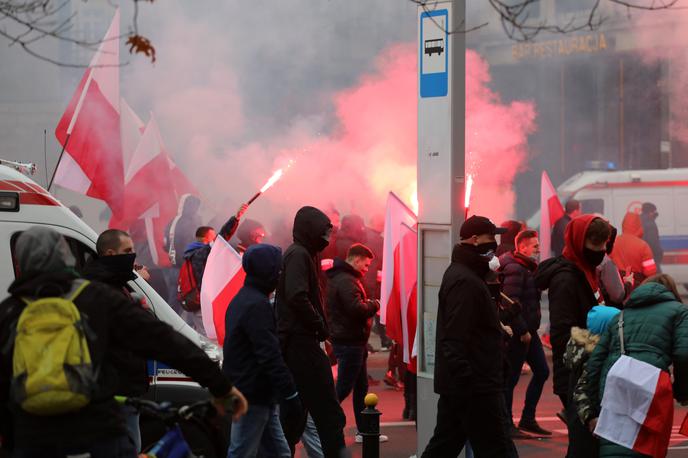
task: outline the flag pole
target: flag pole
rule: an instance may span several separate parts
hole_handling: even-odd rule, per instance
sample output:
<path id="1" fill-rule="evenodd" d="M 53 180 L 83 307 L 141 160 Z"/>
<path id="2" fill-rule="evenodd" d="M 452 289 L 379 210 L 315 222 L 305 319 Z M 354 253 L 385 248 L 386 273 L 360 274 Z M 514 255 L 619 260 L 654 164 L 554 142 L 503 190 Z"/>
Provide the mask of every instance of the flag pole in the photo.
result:
<path id="1" fill-rule="evenodd" d="M 66 137 L 65 141 L 60 152 L 57 163 L 54 169 L 46 190 L 49 192 L 54 180 L 60 163 L 65 151 L 67 145 L 71 136 L 70 132 Z"/>

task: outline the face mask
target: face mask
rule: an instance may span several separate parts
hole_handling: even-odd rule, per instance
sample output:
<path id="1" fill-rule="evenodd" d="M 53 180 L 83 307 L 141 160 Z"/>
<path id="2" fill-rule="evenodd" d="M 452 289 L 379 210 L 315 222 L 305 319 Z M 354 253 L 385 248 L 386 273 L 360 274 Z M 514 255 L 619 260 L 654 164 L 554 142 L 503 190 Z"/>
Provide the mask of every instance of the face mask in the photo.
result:
<path id="1" fill-rule="evenodd" d="M 115 272 L 123 272 L 131 273 L 134 268 L 134 264 L 136 256 L 136 253 L 129 253 L 127 254 L 123 254 L 108 256 L 104 256 L 101 258 L 103 263 Z"/>
<path id="2" fill-rule="evenodd" d="M 493 256 L 489 261 L 488 265 L 491 271 L 498 271 L 500 267 L 500 262 L 498 257 L 497 256 Z"/>
<path id="3" fill-rule="evenodd" d="M 590 265 L 594 267 L 599 266 L 602 262 L 606 253 L 603 251 L 598 251 L 592 250 L 586 247 L 585 246 L 583 253 L 585 261 Z"/>
<path id="4" fill-rule="evenodd" d="M 497 250 L 498 246 L 497 242 L 486 242 L 488 243 L 483 243 L 476 246 L 476 250 L 479 254 L 484 255 L 486 255 L 491 252 L 495 252 Z"/>

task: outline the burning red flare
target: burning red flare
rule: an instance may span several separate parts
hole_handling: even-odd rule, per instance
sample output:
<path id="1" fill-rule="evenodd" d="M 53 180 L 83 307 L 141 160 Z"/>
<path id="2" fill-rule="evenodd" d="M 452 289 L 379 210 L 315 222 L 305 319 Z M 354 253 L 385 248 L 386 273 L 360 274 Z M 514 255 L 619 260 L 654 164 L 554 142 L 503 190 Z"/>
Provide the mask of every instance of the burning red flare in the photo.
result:
<path id="1" fill-rule="evenodd" d="M 472 174 L 468 174 L 466 180 L 465 195 L 465 199 L 464 206 L 467 213 L 470 206 L 472 189 L 474 180 Z"/>

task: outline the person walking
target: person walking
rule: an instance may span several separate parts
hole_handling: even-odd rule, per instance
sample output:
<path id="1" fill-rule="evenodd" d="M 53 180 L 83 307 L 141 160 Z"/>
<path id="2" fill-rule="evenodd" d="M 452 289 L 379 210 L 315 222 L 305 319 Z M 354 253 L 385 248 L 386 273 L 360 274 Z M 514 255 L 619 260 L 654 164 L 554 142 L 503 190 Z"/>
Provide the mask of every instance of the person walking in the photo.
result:
<path id="1" fill-rule="evenodd" d="M 437 407 L 437 422 L 434 433 L 422 455 L 425 458 L 442 458 L 457 457 L 469 440 L 477 457 L 495 457 L 518 456 L 506 426 L 505 414 L 506 410 L 503 392 L 504 383 L 502 369 L 502 333 L 497 307 L 484 280 L 490 270 L 490 262 L 498 245 L 494 235 L 505 233 L 505 228 L 497 228 L 488 218 L 473 215 L 462 224 L 460 231 L 460 242 L 453 248 L 452 261 L 445 273 L 440 286 L 436 333 L 434 391 L 440 395 Z"/>
<path id="2" fill-rule="evenodd" d="M 572 327 L 586 328 L 587 316 L 590 309 L 599 303 L 600 296 L 597 267 L 601 264 L 606 254 L 607 243 L 611 235 L 611 227 L 604 219 L 594 215 L 581 215 L 570 222 L 566 228 L 565 245 L 563 255 L 543 261 L 538 267 L 535 277 L 536 286 L 541 290 L 548 290 L 553 367 L 553 391 L 559 397 L 565 412 L 569 404 L 570 398 L 569 382 L 570 372 L 564 365 L 563 358 Z"/>
<path id="3" fill-rule="evenodd" d="M 669 380 L 668 370 L 672 367 L 673 383 L 673 398 L 684 405 L 688 403 L 688 309 L 682 302 L 673 278 L 663 273 L 649 278 L 632 293 L 622 312 L 609 323 L 586 366 L 587 372 L 579 382 L 578 388 L 585 396 L 585 402 L 577 401 L 582 420 L 593 432 L 596 427 L 606 383 L 610 370 L 622 354 L 655 367 L 666 373 Z M 641 434 L 649 435 L 655 442 L 656 456 L 666 456 L 673 423 L 673 401 L 657 405 L 662 421 L 654 417 L 657 422 L 650 431 L 640 424 Z M 636 457 L 647 456 L 601 438 L 599 457 Z"/>
<path id="4" fill-rule="evenodd" d="M 363 437 L 360 433 L 363 427 L 362 412 L 365 408 L 364 399 L 368 390 L 367 358 L 368 354 L 367 344 L 370 334 L 373 316 L 379 311 L 379 300 L 368 299 L 361 280 L 368 270 L 374 255 L 370 249 L 364 245 L 356 243 L 349 247 L 345 261 L 335 258 L 333 268 L 327 271 L 328 280 L 327 287 L 327 314 L 334 354 L 337 360 L 338 366 L 336 389 L 338 399 L 340 403 L 353 392 L 352 401 L 357 429 L 355 441 L 361 444 Z M 380 442 L 388 441 L 387 436 L 381 435 Z"/>
<path id="5" fill-rule="evenodd" d="M 304 414 L 299 421 L 282 422 L 283 430 L 293 454 L 304 430 L 307 417 L 305 413 L 310 413 L 316 425 L 325 457 L 339 457 L 346 451 L 343 431 L 346 421 L 344 413 L 337 398 L 329 358 L 320 344 L 331 336 L 325 317 L 323 299 L 321 293 L 321 271 L 317 255 L 328 245 L 332 227 L 329 218 L 317 208 L 305 206 L 296 213 L 293 228 L 293 243 L 285 252 L 275 300 L 279 336 L 285 361 L 292 374 L 305 409 Z"/>
<path id="6" fill-rule="evenodd" d="M 570 199 L 565 206 L 565 215 L 555 222 L 555 224 L 552 230 L 551 239 L 551 248 L 554 256 L 562 256 L 565 245 L 565 236 L 566 228 L 572 220 L 581 214 L 580 202 L 574 199 Z"/>
<path id="7" fill-rule="evenodd" d="M 663 261 L 664 251 L 661 245 L 658 227 L 656 221 L 659 215 L 656 205 L 650 202 L 646 202 L 642 204 L 641 211 L 641 218 L 643 230 L 643 239 L 648 243 L 652 250 L 655 263 L 657 267 L 657 271 L 661 273 L 661 265 Z"/>
<path id="8" fill-rule="evenodd" d="M 234 399 L 234 419 L 240 418 L 247 410 L 246 400 L 202 349 L 153 315 L 136 306 L 109 286 L 80 279 L 74 270 L 75 260 L 65 239 L 53 229 L 35 226 L 20 234 L 14 250 L 19 274 L 9 289 L 10 296 L 0 304 L 0 340 L 7 347 L 0 354 L 0 430 L 3 448 L 13 451 L 13 456 L 28 458 L 61 458 L 67 456 L 92 456 L 101 458 L 134 458 L 138 455 L 128 434 L 116 400 L 118 371 L 112 360 L 113 351 L 119 349 L 132 352 L 139 358 L 156 359 L 182 372 L 209 390 L 221 406 Z M 80 368 L 71 372 L 70 384 L 66 380 L 70 354 L 85 362 Z M 74 345 L 66 351 L 58 346 L 71 331 L 82 345 Z M 57 328 L 44 325 L 46 316 L 54 317 Z M 71 320 L 71 327 L 59 322 L 66 319 Z M 61 373 L 62 377 L 49 377 L 45 374 Z M 70 314 L 57 314 L 58 310 L 70 310 Z M 66 398 L 73 399 L 71 404 L 61 403 Z M 50 391 L 54 396 L 44 397 Z M 39 342 L 49 342 L 42 347 Z"/>
<path id="9" fill-rule="evenodd" d="M 512 326 L 514 334 L 508 342 L 507 358 L 509 363 L 509 373 L 507 379 L 506 402 L 509 419 L 512 419 L 513 392 L 520 378 L 522 366 L 526 361 L 532 370 L 532 376 L 526 391 L 525 402 L 518 428 L 526 432 L 541 435 L 551 435 L 551 432 L 541 427 L 536 420 L 536 409 L 546 381 L 550 372 L 538 331 L 541 323 L 540 290 L 536 287 L 534 274 L 537 267 L 540 250 L 537 232 L 532 230 L 520 231 L 515 238 L 515 250 L 500 256 L 501 273 L 503 277 L 503 292 L 512 299 L 518 301 L 521 306 L 521 312 Z"/>
<path id="10" fill-rule="evenodd" d="M 294 382 L 281 354 L 273 308 L 269 301 L 269 296 L 276 288 L 282 261 L 281 249 L 272 245 L 256 244 L 248 248 L 242 259 L 242 266 L 247 275 L 244 284 L 229 305 L 226 314 L 226 336 L 223 349 L 223 371 L 243 393 L 249 402 L 248 413 L 232 424 L 228 458 L 256 457 L 259 451 L 264 456 L 290 458 L 291 452 L 281 427 L 279 402 L 282 401 L 282 416 L 289 422 L 302 416 L 302 406 Z"/>

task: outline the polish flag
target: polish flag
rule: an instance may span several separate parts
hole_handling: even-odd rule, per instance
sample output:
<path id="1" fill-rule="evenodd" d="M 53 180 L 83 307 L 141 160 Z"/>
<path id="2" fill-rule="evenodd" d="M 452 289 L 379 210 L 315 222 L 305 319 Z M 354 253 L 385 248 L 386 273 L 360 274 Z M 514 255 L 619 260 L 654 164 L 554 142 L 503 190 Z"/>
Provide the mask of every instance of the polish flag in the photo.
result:
<path id="1" fill-rule="evenodd" d="M 553 226 L 560 218 L 564 216 L 565 212 L 554 187 L 546 171 L 543 170 L 541 180 L 541 216 L 539 236 L 541 259 L 542 261 L 551 257 L 551 235 Z"/>
<path id="2" fill-rule="evenodd" d="M 417 223 L 417 218 L 413 211 L 407 207 L 400 198 L 390 191 L 388 196 L 384 231 L 383 260 L 383 269 L 381 287 L 381 298 L 380 319 L 381 323 L 387 325 L 387 332 L 392 326 L 392 332 L 398 332 L 398 336 L 402 336 L 401 322 L 395 318 L 401 317 L 402 304 L 401 297 L 401 260 L 400 255 L 402 235 L 402 223 L 409 227 L 414 227 Z M 395 331 L 394 326 L 400 327 Z M 387 318 L 393 318 L 393 322 Z"/>
<path id="3" fill-rule="evenodd" d="M 225 334 L 225 317 L 228 305 L 243 285 L 246 276 L 242 266 L 242 258 L 223 237 L 217 236 L 208 258 L 202 281 L 201 294 L 201 309 L 203 325 L 209 338 L 216 339 L 219 345 L 223 345 Z"/>
<path id="4" fill-rule="evenodd" d="M 415 370 L 416 364 L 416 354 L 414 353 L 415 341 L 417 334 L 417 266 L 418 246 L 417 231 L 403 222 L 400 229 L 401 240 L 398 259 L 400 263 L 394 267 L 400 271 L 400 296 L 401 312 L 399 318 L 393 317 L 388 313 L 387 318 L 389 323 L 400 320 L 401 335 L 394 335 L 397 331 L 396 326 L 392 326 L 392 333 L 390 337 L 396 341 L 403 343 L 403 361 Z"/>
<path id="5" fill-rule="evenodd" d="M 61 186 L 106 202 L 113 212 L 122 210 L 123 162 L 120 135 L 119 58 L 119 10 L 117 10 L 110 26 L 90 64 L 80 82 L 57 126 L 55 133 L 57 140 L 64 148 L 64 155 L 58 166 L 55 177 L 55 183 Z"/>
<path id="6" fill-rule="evenodd" d="M 622 355 L 608 372 L 601 404 L 601 411 L 595 431 L 596 435 L 641 454 L 656 457 L 666 456 L 672 431 L 674 406 L 671 378 L 669 373 L 642 361 Z"/>

